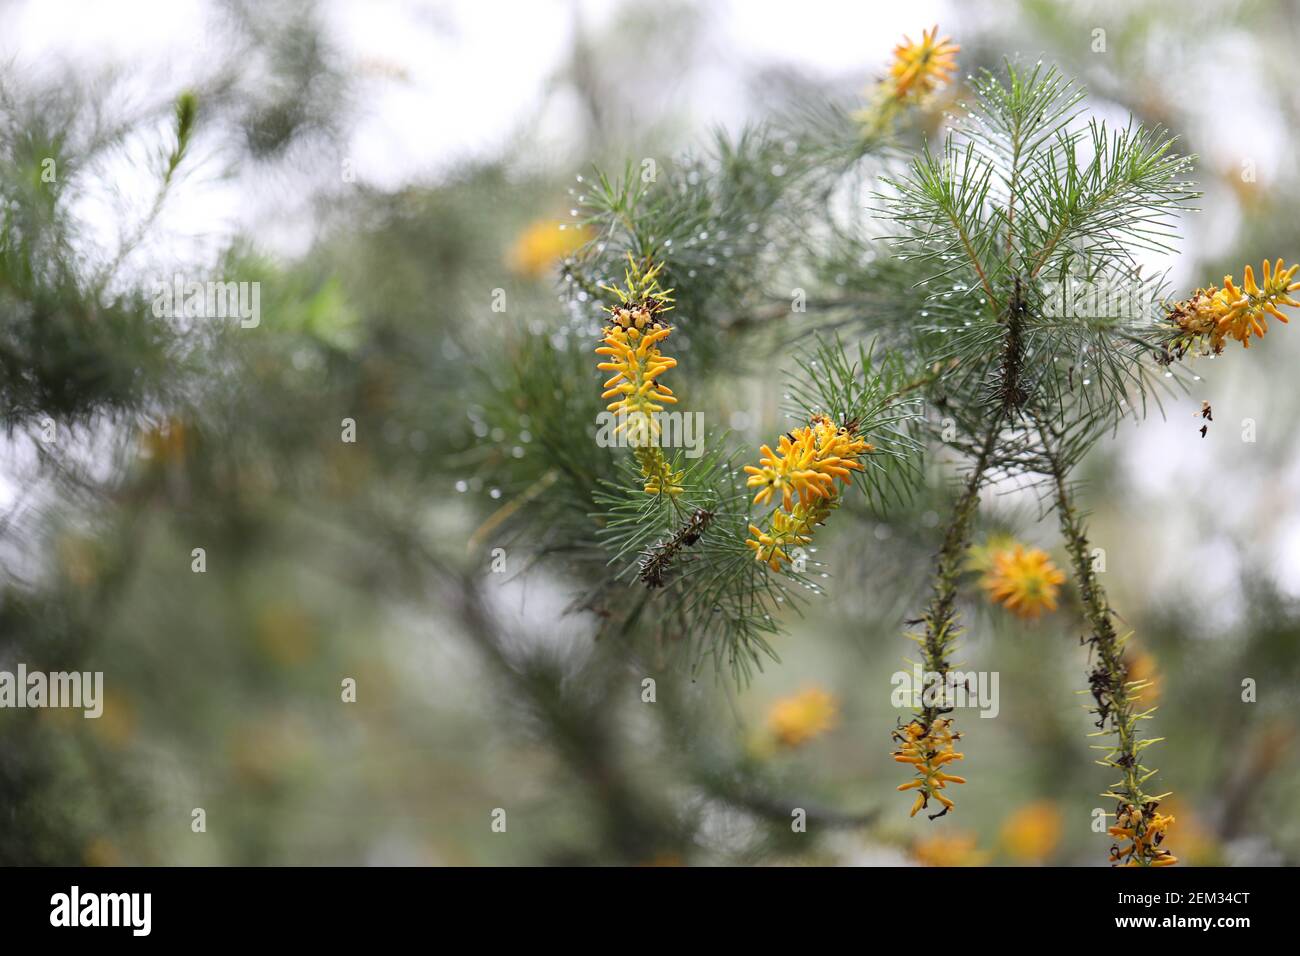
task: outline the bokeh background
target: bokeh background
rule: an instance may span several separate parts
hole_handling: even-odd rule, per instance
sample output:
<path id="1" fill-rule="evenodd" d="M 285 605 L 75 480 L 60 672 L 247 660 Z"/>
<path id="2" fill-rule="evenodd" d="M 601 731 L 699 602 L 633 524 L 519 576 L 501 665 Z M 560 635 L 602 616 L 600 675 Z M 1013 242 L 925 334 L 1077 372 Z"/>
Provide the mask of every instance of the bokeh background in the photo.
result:
<path id="1" fill-rule="evenodd" d="M 962 75 L 1008 58 L 1053 63 L 1088 86 L 1096 115 L 1169 127 L 1196 161 L 1201 208 L 1184 216 L 1180 254 L 1152 263 L 1180 293 L 1270 257 L 1300 258 L 1298 4 L 1291 2 L 619 2 L 32 3 L 0 4 L 0 192 L 5 203 L 0 280 L 0 668 L 103 670 L 107 705 L 98 721 L 65 711 L 0 710 L 0 862 L 109 864 L 1103 864 L 1109 840 L 1090 825 L 1109 779 L 1089 749 L 1081 628 L 1070 601 L 1035 624 L 1016 621 L 968 589 L 966 664 L 1001 673 L 999 717 L 971 720 L 958 812 L 932 823 L 908 819 L 891 750 L 890 675 L 903 666 L 902 621 L 918 608 L 946 497 L 941 454 L 927 493 L 888 517 L 863 510 L 819 539 L 829 592 L 787 623 L 774 661 L 745 688 L 677 656 L 594 635 L 560 555 L 533 561 L 526 540 L 505 547 L 505 574 L 490 566 L 501 510 L 530 507 L 510 471 L 545 429 L 500 425 L 501 367 L 518 336 L 547 336 L 562 323 L 556 267 L 580 174 L 697 148 L 715 125 L 735 132 L 790 96 L 854 97 L 880 76 L 899 37 L 935 23 L 960 43 Z M 1136 635 L 1131 665 L 1152 677 L 1160 774 L 1177 820 L 1168 843 L 1189 864 L 1291 864 L 1300 860 L 1297 619 L 1300 614 L 1300 339 L 1278 325 L 1255 349 L 1197 363 L 1194 387 L 1102 444 L 1088 460 L 1085 496 L 1112 600 Z M 176 273 L 261 282 L 262 326 L 151 320 L 150 287 Z M 779 398 L 746 386 L 771 357 L 755 353 L 705 384 L 723 421 L 755 446 L 777 427 Z M 1054 528 L 1023 489 L 992 488 L 978 535 L 1010 531 L 1063 561 Z M 177 96 L 190 90 L 199 105 L 193 137 L 169 178 Z M 904 144 L 941 129 L 942 102 Z M 791 832 L 791 808 L 808 810 L 808 833 Z M 512 303 L 506 317 L 489 309 L 496 288 Z M 357 443 L 340 442 L 342 419 L 357 421 Z M 656 702 L 642 701 L 643 677 L 656 679 Z M 47 157 L 58 160 L 54 184 L 39 175 Z M 356 680 L 356 702 L 341 701 L 343 679 Z M 1242 702 L 1243 679 L 1257 682 L 1257 701 Z M 1202 438 L 1202 401 L 1215 416 Z"/>

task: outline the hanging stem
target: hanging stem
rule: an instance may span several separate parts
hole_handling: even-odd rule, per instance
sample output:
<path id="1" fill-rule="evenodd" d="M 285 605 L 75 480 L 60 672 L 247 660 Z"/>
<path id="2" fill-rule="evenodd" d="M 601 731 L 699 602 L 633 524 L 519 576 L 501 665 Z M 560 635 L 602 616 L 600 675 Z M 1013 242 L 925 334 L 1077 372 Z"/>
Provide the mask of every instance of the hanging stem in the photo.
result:
<path id="1" fill-rule="evenodd" d="M 931 598 L 922 618 L 926 628 L 922 642 L 924 652 L 924 672 L 946 675 L 950 665 L 945 656 L 957 634 L 955 606 L 958 580 L 969 542 L 971 525 L 978 508 L 979 491 L 986 475 L 1001 424 L 1000 416 L 987 434 L 962 493 L 956 504 L 937 558 Z M 928 727 L 941 712 L 936 704 L 922 708 L 925 722 Z"/>
<path id="2" fill-rule="evenodd" d="M 1133 841 L 1124 849 L 1113 845 L 1110 860 L 1135 865 L 1167 865 L 1177 861 L 1167 850 L 1158 849 L 1171 818 L 1155 813 L 1160 798 L 1146 795 L 1141 785 L 1156 772 L 1141 765 L 1140 752 L 1157 739 L 1142 740 L 1137 722 L 1150 716 L 1154 707 L 1138 713 L 1134 706 L 1141 687 L 1128 680 L 1128 668 L 1123 655 L 1127 636 L 1118 635 L 1113 622 L 1114 615 L 1091 558 L 1084 519 L 1073 503 L 1066 470 L 1058 449 L 1048 442 L 1049 430 L 1040 422 L 1053 483 L 1056 506 L 1083 612 L 1092 634 L 1086 641 L 1096 649 L 1097 665 L 1089 675 L 1090 691 L 1094 699 L 1098 733 L 1113 733 L 1116 739 L 1100 763 L 1118 770 L 1122 776 L 1105 795 L 1117 799 L 1116 825 L 1109 830 L 1112 836 Z"/>
<path id="3" fill-rule="evenodd" d="M 993 455 L 1003 414 L 1000 410 L 978 453 L 964 490 L 959 498 L 937 557 L 932 595 L 926 611 L 918 622 L 925 625 L 924 635 L 912 635 L 922 645 L 924 665 L 920 711 L 915 718 L 891 734 L 897 745 L 893 753 L 894 760 L 913 767 L 914 778 L 896 788 L 901 791 L 916 790 L 911 816 L 929 806 L 931 799 L 941 804 L 941 810 L 928 816 L 932 820 L 949 812 L 955 804 L 942 792 L 948 783 L 964 784 L 966 779 L 948 773 L 950 763 L 965 757 L 954 749 L 962 734 L 953 731 L 951 719 L 939 716 L 951 709 L 945 690 L 949 666 L 947 655 L 957 635 L 955 603 L 958 577 L 978 505 L 979 491 Z M 930 675 L 939 675 L 937 685 L 931 683 L 935 678 Z"/>
<path id="4" fill-rule="evenodd" d="M 1062 532 L 1069 555 L 1082 608 L 1091 632 L 1089 642 L 1096 647 L 1099 667 L 1090 677 L 1093 696 L 1097 699 L 1099 722 L 1108 722 L 1118 735 L 1120 757 L 1114 764 L 1124 771 L 1123 789 L 1134 799 L 1141 795 L 1138 779 L 1135 742 L 1132 732 L 1132 703 L 1125 691 L 1127 680 L 1127 666 L 1123 658 L 1122 642 L 1115 629 L 1107 597 L 1097 578 L 1082 517 L 1073 504 L 1067 482 L 1058 458 L 1049 454 L 1052 465 L 1056 504 Z"/>
<path id="5" fill-rule="evenodd" d="M 895 761 L 913 766 L 915 777 L 897 789 L 917 791 L 910 815 L 928 807 L 932 798 L 943 808 L 929 817 L 934 820 L 953 809 L 953 801 L 942 792 L 948 783 L 964 784 L 966 779 L 947 773 L 949 763 L 964 758 L 954 747 L 962 735 L 952 729 L 952 719 L 940 716 L 952 709 L 947 693 L 948 655 L 959 633 L 956 608 L 958 580 L 970 540 L 971 530 L 978 509 L 979 491 L 994 459 L 1003 422 L 1023 405 L 1025 394 L 1019 380 L 1024 357 L 1021 332 L 1025 311 L 1022 282 L 1017 276 L 1004 314 L 1007 331 L 997 372 L 996 406 L 963 491 L 956 504 L 936 560 L 932 592 L 928 607 L 917 623 L 924 624 L 924 634 L 912 636 L 923 646 L 923 671 L 920 707 L 917 717 L 892 733 L 898 747 L 893 754 Z"/>

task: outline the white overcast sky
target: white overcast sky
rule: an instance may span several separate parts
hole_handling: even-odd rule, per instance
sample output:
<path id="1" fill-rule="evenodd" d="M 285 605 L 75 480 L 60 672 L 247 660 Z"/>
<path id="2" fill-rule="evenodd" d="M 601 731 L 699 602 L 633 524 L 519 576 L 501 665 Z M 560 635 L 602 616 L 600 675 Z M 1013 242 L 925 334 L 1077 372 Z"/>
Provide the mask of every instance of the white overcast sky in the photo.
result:
<path id="1" fill-rule="evenodd" d="M 543 87 L 568 52 L 577 21 L 596 29 L 619 9 L 618 0 L 334 0 L 321 6 L 334 44 L 365 81 L 362 111 L 352 129 L 348 152 L 361 179 L 389 189 L 459 159 L 494 151 L 541 102 Z M 845 3 L 841 0 L 700 0 L 710 14 L 710 68 L 702 70 L 687 89 L 692 118 L 703 124 L 739 122 L 749 106 L 743 87 L 748 67 L 763 64 L 789 64 L 827 74 L 861 71 L 864 81 L 878 73 L 896 39 L 941 19 L 947 6 L 937 0 Z M 71 62 L 85 75 L 117 68 L 144 98 L 185 88 L 215 62 L 219 6 L 197 0 L 18 0 L 6 6 L 0 58 L 23 72 L 53 71 Z M 181 191 L 169 208 L 169 223 L 184 222 L 212 239 L 242 226 L 286 251 L 299 251 L 310 233 L 288 227 L 280 208 L 271 217 L 278 229 L 256 219 L 266 206 L 241 193 L 238 183 L 216 189 Z"/>

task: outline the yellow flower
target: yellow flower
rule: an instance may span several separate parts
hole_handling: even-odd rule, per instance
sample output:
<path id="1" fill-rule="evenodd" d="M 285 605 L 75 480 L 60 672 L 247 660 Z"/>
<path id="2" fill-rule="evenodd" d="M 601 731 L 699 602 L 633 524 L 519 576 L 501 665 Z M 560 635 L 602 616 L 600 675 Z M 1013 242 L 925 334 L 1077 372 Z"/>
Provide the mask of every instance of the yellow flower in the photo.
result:
<path id="1" fill-rule="evenodd" d="M 1109 834 L 1119 840 L 1126 841 L 1126 845 L 1112 845 L 1110 859 L 1113 865 L 1136 866 L 1168 866 L 1178 863 L 1177 858 L 1170 851 L 1159 848 L 1170 825 L 1174 823 L 1174 817 L 1156 812 L 1158 803 L 1153 800 L 1145 803 L 1141 812 L 1130 803 L 1121 803 L 1117 808 L 1116 823 L 1107 830 Z"/>
<path id="2" fill-rule="evenodd" d="M 788 514 L 780 509 L 773 512 L 769 520 L 769 527 L 767 532 L 753 524 L 749 524 L 749 531 L 754 537 L 746 541 L 747 546 L 756 552 L 756 560 L 766 564 L 773 572 L 780 572 L 783 562 L 794 561 L 792 550 L 811 543 L 814 525 L 823 522 L 831 509 L 823 505 L 818 505 L 809 510 L 802 505 L 796 505 L 793 513 Z"/>
<path id="3" fill-rule="evenodd" d="M 760 448 L 759 466 L 745 466 L 745 471 L 751 475 L 747 482 L 750 487 L 761 486 L 755 498 L 755 504 L 764 504 L 771 500 L 774 490 L 780 490 L 782 495 L 782 506 L 788 511 L 792 509 L 794 492 L 798 492 L 801 503 L 806 502 L 811 487 L 815 487 L 815 495 L 821 497 L 821 485 L 813 482 L 821 476 L 809 471 L 800 469 L 800 459 L 810 452 L 801 444 L 797 448 L 789 435 L 783 435 L 778 442 L 779 451 L 775 452 L 765 443 Z"/>
<path id="4" fill-rule="evenodd" d="M 895 49 L 888 75 L 866 91 L 867 106 L 853 114 L 854 118 L 864 124 L 866 135 L 871 136 L 884 132 L 903 109 L 915 105 L 931 107 L 936 105 L 928 95 L 945 84 L 956 67 L 955 54 L 961 49 L 948 38 L 937 39 L 938 25 L 927 31 L 923 31 L 921 43 L 913 43 L 907 35 Z"/>
<path id="5" fill-rule="evenodd" d="M 1026 549 L 1022 544 L 1017 543 L 988 555 L 990 565 L 980 582 L 990 599 L 1023 618 L 1036 620 L 1044 610 L 1056 611 L 1059 585 L 1065 581 L 1065 575 L 1051 562 L 1046 553 L 1038 549 Z"/>
<path id="6" fill-rule="evenodd" d="M 952 720 L 944 718 L 935 719 L 929 727 L 919 718 L 914 718 L 911 722 L 891 734 L 899 746 L 893 753 L 894 761 L 914 766 L 916 778 L 897 787 L 898 791 L 918 790 L 909 816 L 929 806 L 930 798 L 938 801 L 944 809 L 931 815 L 931 819 L 944 815 L 954 807 L 954 802 L 942 793 L 948 783 L 965 784 L 965 778 L 946 773 L 944 769 L 952 761 L 964 759 L 964 754 L 955 751 L 955 743 L 961 735 L 951 731 Z"/>
<path id="7" fill-rule="evenodd" d="M 1062 826 L 1062 815 L 1058 806 L 1052 801 L 1037 801 L 1022 806 L 1010 815 L 1004 823 L 1001 832 L 1002 845 L 1010 857 L 1020 862 L 1039 863 L 1049 858 L 1059 843 Z"/>
<path id="8" fill-rule="evenodd" d="M 1191 299 L 1174 304 L 1169 311 L 1168 320 L 1176 327 L 1176 334 L 1169 347 L 1173 357 L 1181 358 L 1189 349 L 1199 346 L 1205 354 L 1219 354 L 1228 339 L 1236 340 L 1248 349 L 1252 335 L 1261 338 L 1266 334 L 1269 315 L 1285 324 L 1289 320 L 1278 306 L 1300 307 L 1300 302 L 1288 294 L 1300 289 L 1300 282 L 1292 281 L 1300 265 L 1285 266 L 1279 257 L 1274 264 L 1265 259 L 1262 266 L 1263 285 L 1257 284 L 1252 266 L 1244 266 L 1244 281 L 1239 288 L 1230 276 L 1224 276 L 1223 288 L 1199 289 Z"/>
<path id="9" fill-rule="evenodd" d="M 929 31 L 923 31 L 921 42 L 914 43 L 905 35 L 904 42 L 895 47 L 888 83 L 894 96 L 900 100 L 919 98 L 943 85 L 956 68 L 955 54 L 960 51 L 960 46 L 952 43 L 950 36 L 937 40 L 938 28 L 937 24 Z"/>
<path id="10" fill-rule="evenodd" d="M 792 560 L 791 549 L 810 543 L 815 526 L 823 522 L 838 504 L 837 479 L 846 485 L 850 482 L 852 471 L 864 469 L 858 458 L 875 450 L 849 426 L 838 426 L 828 417 L 818 414 L 807 425 L 780 437 L 776 452 L 767 444 L 761 445 L 759 466 L 746 466 L 744 470 L 750 475 L 746 485 L 758 488 L 754 501 L 757 505 L 769 504 L 780 491 L 780 501 L 770 517 L 766 531 L 751 523 L 747 545 L 756 552 L 756 559 L 778 572 L 783 562 Z"/>
<path id="11" fill-rule="evenodd" d="M 816 498 L 831 498 L 836 495 L 835 478 L 848 485 L 852 470 L 864 470 L 857 458 L 874 449 L 865 440 L 855 437 L 847 427 L 837 427 L 827 416 L 815 416 L 808 425 L 780 437 L 775 453 L 767 444 L 761 445 L 759 466 L 746 466 L 744 470 L 750 475 L 747 485 L 760 488 L 754 499 L 755 504 L 767 504 L 778 490 L 781 494 L 781 505 L 788 513 L 793 510 L 793 499 L 797 494 L 800 504 L 807 506 Z"/>
<path id="12" fill-rule="evenodd" d="M 917 841 L 912 848 L 912 854 L 918 862 L 925 866 L 944 867 L 979 866 L 986 862 L 988 854 L 977 850 L 977 842 L 974 836 L 962 833 L 938 834 Z"/>
<path id="13" fill-rule="evenodd" d="M 644 438 L 657 435 L 660 428 L 652 415 L 664 409 L 662 403 L 674 404 L 677 400 L 668 387 L 657 381 L 658 377 L 677 365 L 676 359 L 662 355 L 657 346 L 670 334 L 672 328 L 665 326 L 643 333 L 634 328 L 625 329 L 615 324 L 604 329 L 603 344 L 595 350 L 597 354 L 608 356 L 607 360 L 598 364 L 597 369 L 616 373 L 603 384 L 602 399 L 616 399 L 607 406 L 607 410 L 626 417 L 617 430 L 627 430 L 635 437 L 639 430 L 647 430 L 640 435 Z"/>
<path id="14" fill-rule="evenodd" d="M 833 728 L 838 722 L 838 701 L 834 695 L 818 687 L 810 687 L 792 695 L 776 700 L 769 711 L 767 723 L 772 736 L 781 744 L 787 747 L 796 747 Z"/>
<path id="15" fill-rule="evenodd" d="M 611 320 L 602 333 L 602 343 L 594 351 L 607 358 L 596 366 L 599 370 L 614 373 L 603 385 L 602 399 L 614 399 L 606 408 L 621 419 L 613 434 L 625 434 L 633 447 L 645 481 L 644 490 L 647 494 L 680 494 L 682 472 L 673 472 L 657 445 L 661 428 L 656 415 L 664 410 L 664 405 L 678 402 L 672 390 L 657 379 L 678 364 L 676 359 L 663 355 L 658 346 L 673 330 L 658 317 L 672 308 L 671 290 L 662 290 L 657 279 L 662 266 L 637 263 L 629 254 L 624 287 L 601 286 L 616 295 L 618 304 L 606 308 Z"/>
<path id="16" fill-rule="evenodd" d="M 517 274 L 530 278 L 539 278 L 545 275 L 549 268 L 578 249 L 588 240 L 587 231 L 580 225 L 562 223 L 557 220 L 546 219 L 535 221 L 527 226 L 516 238 L 507 255 L 508 266 Z"/>

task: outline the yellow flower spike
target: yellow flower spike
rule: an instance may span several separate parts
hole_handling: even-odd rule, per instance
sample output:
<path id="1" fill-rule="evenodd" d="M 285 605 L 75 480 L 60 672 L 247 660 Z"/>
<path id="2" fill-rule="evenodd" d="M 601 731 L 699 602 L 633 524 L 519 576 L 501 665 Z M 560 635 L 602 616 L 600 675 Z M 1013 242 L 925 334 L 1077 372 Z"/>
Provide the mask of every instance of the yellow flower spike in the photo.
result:
<path id="1" fill-rule="evenodd" d="M 658 347 L 673 330 L 658 317 L 673 308 L 670 291 L 660 288 L 658 277 L 663 265 L 638 264 L 629 253 L 624 287 L 601 286 L 614 294 L 619 303 L 605 308 L 610 317 L 595 353 L 606 358 L 596 365 L 599 371 L 614 373 L 602 383 L 602 399 L 611 400 L 606 409 L 622 418 L 614 433 L 625 435 L 633 448 L 643 476 L 645 494 L 676 496 L 682 492 L 683 472 L 673 472 L 657 443 L 661 430 L 656 415 L 678 401 L 671 388 L 658 381 L 662 375 L 677 366 L 677 359 L 663 355 Z"/>
<path id="2" fill-rule="evenodd" d="M 848 427 L 839 428 L 824 415 L 813 418 L 809 426 L 797 429 L 780 437 L 776 452 L 767 444 L 761 445 L 759 466 L 746 466 L 744 470 L 750 475 L 746 485 L 759 488 L 754 500 L 755 505 L 769 503 L 777 490 L 781 492 L 781 507 L 789 513 L 793 510 L 795 497 L 806 507 L 819 498 L 833 498 L 837 492 L 834 482 L 837 478 L 845 484 L 850 483 L 852 470 L 864 470 L 857 458 L 875 449 L 869 443 L 850 434 Z"/>
<path id="3" fill-rule="evenodd" d="M 1036 621 L 1044 611 L 1056 611 L 1059 587 L 1065 580 L 1065 575 L 1050 560 L 1046 553 L 1038 549 L 1026 549 L 1022 544 L 1014 543 L 1000 549 L 990 551 L 986 557 L 988 567 L 980 583 L 990 600 L 1001 605 L 1019 617 Z"/>
<path id="4" fill-rule="evenodd" d="M 897 787 L 898 791 L 919 790 L 909 816 L 914 816 L 929 805 L 931 798 L 944 807 L 940 812 L 931 815 L 931 819 L 947 814 L 956 804 L 942 791 L 948 783 L 965 784 L 966 778 L 945 773 L 941 768 L 952 760 L 964 759 L 964 755 L 955 751 L 955 743 L 961 735 L 951 731 L 952 720 L 939 717 L 928 727 L 917 717 L 903 727 L 893 732 L 892 736 L 899 746 L 893 753 L 894 761 L 913 765 L 916 775 L 914 779 Z"/>
<path id="5" fill-rule="evenodd" d="M 1117 807 L 1115 825 L 1108 828 L 1108 834 L 1120 841 L 1127 841 L 1127 845 L 1122 846 L 1117 843 L 1111 847 L 1110 860 L 1113 865 L 1138 866 L 1167 866 L 1176 864 L 1178 860 L 1171 852 L 1160 847 L 1170 826 L 1175 820 L 1174 816 L 1157 813 L 1158 800 L 1147 800 L 1140 811 L 1132 803 L 1122 803 Z"/>
<path id="6" fill-rule="evenodd" d="M 671 390 L 655 381 L 659 376 L 677 365 L 676 359 L 661 355 L 656 346 L 672 331 L 666 327 L 644 335 L 612 326 L 605 330 L 603 344 L 595 350 L 597 354 L 608 356 L 610 360 L 596 365 L 600 371 L 615 371 L 614 375 L 603 384 L 605 390 L 601 397 L 605 400 L 621 394 L 624 398 L 610 405 L 609 411 L 619 411 L 624 406 L 644 404 L 643 399 L 675 402 Z"/>
<path id="7" fill-rule="evenodd" d="M 768 531 L 751 524 L 752 537 L 746 544 L 756 552 L 756 559 L 775 571 L 781 571 L 784 562 L 793 561 L 792 550 L 811 542 L 815 526 L 824 522 L 839 502 L 836 480 L 848 485 L 853 471 L 864 469 L 858 458 L 875 450 L 872 445 L 856 435 L 856 429 L 849 426 L 838 426 L 828 417 L 820 415 L 812 417 L 810 424 L 780 437 L 776 451 L 766 444 L 761 446 L 759 466 L 745 466 L 748 487 L 757 488 L 753 504 L 769 505 L 779 491 L 780 501 L 770 516 Z"/>
<path id="8" fill-rule="evenodd" d="M 1222 288 L 1211 287 L 1199 290 L 1189 299 L 1169 307 L 1167 318 L 1176 330 L 1168 348 L 1169 358 L 1182 358 L 1190 349 L 1199 348 L 1203 354 L 1220 354 L 1229 338 L 1249 348 L 1251 337 L 1261 338 L 1266 334 L 1269 316 L 1284 323 L 1289 321 L 1279 306 L 1300 307 L 1300 302 L 1289 295 L 1300 288 L 1300 282 L 1293 281 L 1300 265 L 1287 266 L 1279 257 L 1275 262 L 1263 261 L 1261 271 L 1263 283 L 1257 283 L 1254 269 L 1249 265 L 1244 266 L 1242 286 L 1238 287 L 1231 276 L 1225 276 Z"/>

